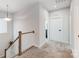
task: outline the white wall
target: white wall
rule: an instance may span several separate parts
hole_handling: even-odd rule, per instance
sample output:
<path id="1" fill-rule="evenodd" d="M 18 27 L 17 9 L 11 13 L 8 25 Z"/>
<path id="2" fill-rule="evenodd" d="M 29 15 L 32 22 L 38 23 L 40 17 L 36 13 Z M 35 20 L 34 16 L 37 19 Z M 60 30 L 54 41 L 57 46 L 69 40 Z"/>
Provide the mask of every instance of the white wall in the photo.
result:
<path id="1" fill-rule="evenodd" d="M 28 8 L 25 8 L 18 12 L 14 15 L 14 24 L 13 22 L 14 26 L 13 24 L 14 32 L 14 40 L 18 35 L 18 31 L 26 32 L 30 31 L 35 30 L 35 34 L 31 34 L 23 35 L 22 38 L 22 51 L 26 50 L 26 49 L 32 45 L 39 46 L 44 42 L 45 38 L 45 20 L 47 16 L 48 18 L 48 13 L 47 12 L 44 8 L 40 7 L 39 3 L 35 3 L 35 4 L 28 6 Z"/>
<path id="2" fill-rule="evenodd" d="M 73 32 L 72 30 L 72 35 L 73 41 L 72 39 L 73 43 L 73 45 L 72 43 L 73 47 L 73 53 L 74 57 L 78 57 L 79 59 L 79 36 L 78 38 L 79 32 L 79 0 L 72 0 L 71 9 L 71 16 L 72 22 L 72 26 Z"/>
<path id="3" fill-rule="evenodd" d="M 12 29 L 13 25 L 12 27 L 12 21 L 8 22 L 7 23 L 7 33 L 0 33 L 0 49 L 4 49 L 8 47 L 9 41 L 12 40 L 12 33 L 13 35 L 12 31 L 13 33 Z M 0 18 L 5 18 L 6 16 L 6 12 L 0 11 Z M 9 13 L 9 18 L 10 16 L 13 20 L 13 14 Z"/>
<path id="4" fill-rule="evenodd" d="M 70 23 L 70 8 L 63 8 L 65 9 L 61 9 L 54 11 L 50 12 L 50 16 L 49 17 L 50 19 L 48 20 L 52 20 L 57 19 L 57 21 L 59 17 L 60 21 L 62 18 L 62 31 L 63 33 L 62 38 L 62 42 L 66 43 L 70 43 L 70 39 L 69 35 L 70 37 L 70 32 L 69 28 L 70 24 L 69 21 Z M 56 41 L 60 41 L 61 42 L 60 40 L 56 40 Z M 53 32 L 48 31 L 51 33 Z M 51 26 L 53 26 L 52 24 Z"/>
<path id="5" fill-rule="evenodd" d="M 47 26 L 47 23 L 46 23 L 49 19 L 49 15 L 47 10 L 43 7 L 40 5 L 39 8 L 39 38 L 40 46 L 39 44 L 40 48 L 47 40 L 45 36 L 45 30 Z"/>
<path id="6" fill-rule="evenodd" d="M 38 25 L 35 24 L 38 24 L 39 14 L 39 9 L 38 11 L 39 8 L 37 4 L 35 4 L 28 6 L 28 7 L 23 9 L 15 14 L 14 17 L 14 26 L 13 24 L 14 28 L 14 41 L 18 35 L 18 31 L 27 32 L 35 30 L 35 34 L 26 34 L 22 36 L 22 51 L 26 50 L 26 49 L 32 45 L 36 44 L 36 40 L 38 40 Z M 16 49 L 17 49 L 17 48 L 16 47 Z M 15 50 L 15 52 L 16 52 L 16 51 Z"/>
<path id="7" fill-rule="evenodd" d="M 13 38 L 13 30 L 12 32 L 13 27 L 12 22 L 13 24 L 12 20 L 13 22 L 13 14 L 11 13 L 9 13 L 9 17 L 11 17 L 12 21 L 7 22 L 7 33 L 0 33 L 0 57 L 4 56 L 4 49 L 6 49 L 8 47 L 9 43 Z M 0 11 L 0 18 L 5 18 L 6 16 L 6 12 L 2 11 Z"/>

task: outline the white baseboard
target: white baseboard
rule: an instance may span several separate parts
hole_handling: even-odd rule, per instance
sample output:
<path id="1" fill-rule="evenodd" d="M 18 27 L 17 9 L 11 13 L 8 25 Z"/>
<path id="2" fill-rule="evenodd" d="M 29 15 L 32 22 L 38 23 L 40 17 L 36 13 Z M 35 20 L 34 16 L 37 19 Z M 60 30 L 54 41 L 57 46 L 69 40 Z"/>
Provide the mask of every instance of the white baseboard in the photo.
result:
<path id="1" fill-rule="evenodd" d="M 48 41 L 47 40 L 43 41 L 43 42 L 38 44 L 34 44 L 35 48 L 36 47 L 40 48 Z"/>
<path id="2" fill-rule="evenodd" d="M 72 49 L 72 53 L 74 58 L 79 58 L 79 51 Z"/>
<path id="3" fill-rule="evenodd" d="M 48 41 L 43 41 L 45 42 L 41 42 L 43 43 L 39 45 L 39 49 L 40 48 Z"/>

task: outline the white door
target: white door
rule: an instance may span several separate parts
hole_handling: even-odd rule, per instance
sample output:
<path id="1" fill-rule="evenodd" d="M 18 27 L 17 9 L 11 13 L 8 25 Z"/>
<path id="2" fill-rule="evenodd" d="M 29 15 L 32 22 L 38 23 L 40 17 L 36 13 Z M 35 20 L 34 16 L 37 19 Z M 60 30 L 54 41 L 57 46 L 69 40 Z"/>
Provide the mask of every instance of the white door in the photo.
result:
<path id="1" fill-rule="evenodd" d="M 49 39 L 51 40 L 63 42 L 63 20 L 61 19 L 51 19 L 53 20 L 49 20 L 48 33 L 49 31 Z"/>

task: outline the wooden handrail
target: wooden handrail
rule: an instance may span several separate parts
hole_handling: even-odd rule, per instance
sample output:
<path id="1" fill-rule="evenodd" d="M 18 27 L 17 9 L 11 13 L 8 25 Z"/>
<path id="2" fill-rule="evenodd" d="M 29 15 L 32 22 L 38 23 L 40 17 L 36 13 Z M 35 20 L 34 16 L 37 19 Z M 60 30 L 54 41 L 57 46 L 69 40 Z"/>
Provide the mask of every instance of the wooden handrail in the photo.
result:
<path id="1" fill-rule="evenodd" d="M 22 49 L 21 51 L 22 47 L 21 49 L 21 43 L 22 35 L 31 33 L 35 33 L 35 31 L 28 32 L 22 33 L 22 31 L 19 31 L 19 36 L 15 39 L 17 40 L 12 41 L 8 48 L 5 49 L 5 56 L 4 56 L 6 59 L 6 52 L 18 39 L 19 41 L 19 48 L 18 46 L 19 50 L 17 51 L 19 51 L 19 55 L 23 54 L 22 53 Z"/>
<path id="2" fill-rule="evenodd" d="M 6 58 L 6 52 L 15 42 L 19 39 L 19 35 L 16 39 L 17 40 L 12 41 L 12 45 L 11 43 L 8 48 L 5 49 L 5 53 L 4 57 Z"/>
<path id="3" fill-rule="evenodd" d="M 28 32 L 22 33 L 22 35 L 30 33 L 35 33 L 35 31 L 30 31 L 32 32 Z"/>
<path id="4" fill-rule="evenodd" d="M 19 35 L 16 39 L 17 40 L 12 41 L 12 45 L 11 43 L 8 48 L 7 47 L 6 52 L 15 42 L 19 39 Z"/>

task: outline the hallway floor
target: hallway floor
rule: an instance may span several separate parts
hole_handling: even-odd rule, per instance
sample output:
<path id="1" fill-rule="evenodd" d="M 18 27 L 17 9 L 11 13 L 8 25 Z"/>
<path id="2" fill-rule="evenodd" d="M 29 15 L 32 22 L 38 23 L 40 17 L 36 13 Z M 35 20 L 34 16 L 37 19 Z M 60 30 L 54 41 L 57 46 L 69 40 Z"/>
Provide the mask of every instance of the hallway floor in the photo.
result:
<path id="1" fill-rule="evenodd" d="M 20 56 L 15 57 L 17 58 L 73 58 L 72 53 L 72 51 L 70 49 L 68 44 L 66 44 L 58 42 L 52 41 L 50 41 L 43 46 L 41 48 L 33 47 L 27 51 L 22 55 Z"/>

